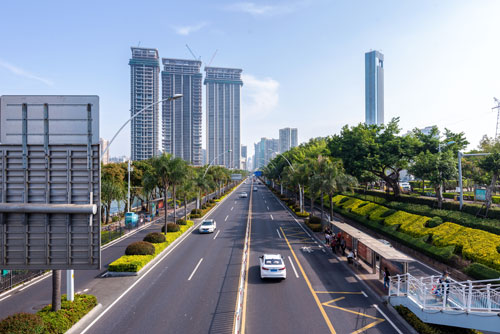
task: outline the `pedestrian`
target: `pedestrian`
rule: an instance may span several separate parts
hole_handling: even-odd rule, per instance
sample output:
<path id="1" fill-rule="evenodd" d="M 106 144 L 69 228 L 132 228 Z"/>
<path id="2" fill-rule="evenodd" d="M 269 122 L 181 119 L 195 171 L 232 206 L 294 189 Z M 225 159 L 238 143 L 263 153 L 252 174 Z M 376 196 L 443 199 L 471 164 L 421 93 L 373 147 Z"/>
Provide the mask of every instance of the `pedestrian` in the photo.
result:
<path id="1" fill-rule="evenodd" d="M 332 251 L 332 252 L 336 254 L 336 247 L 337 241 L 335 236 L 334 236 L 330 239 L 332 239 L 331 242 L 331 246 L 330 244 Z"/>
<path id="2" fill-rule="evenodd" d="M 446 270 L 442 275 L 439 280 L 441 293 L 442 293 L 442 297 L 444 297 L 445 301 L 445 305 L 447 305 L 447 303 L 449 295 L 449 291 L 450 281 L 449 274 Z"/>
<path id="3" fill-rule="evenodd" d="M 340 240 L 342 236 L 341 232 L 339 231 L 337 235 L 337 239 Z"/>
<path id="4" fill-rule="evenodd" d="M 346 242 L 343 236 L 342 235 L 340 242 L 340 246 L 342 251 L 342 255 L 345 256 Z"/>
<path id="5" fill-rule="evenodd" d="M 330 245 L 332 236 L 329 234 L 325 234 L 325 243 L 326 245 Z"/>
<path id="6" fill-rule="evenodd" d="M 384 289 L 389 289 L 390 279 L 390 272 L 389 272 L 387 267 L 384 267 L 383 277 L 384 283 Z"/>
<path id="7" fill-rule="evenodd" d="M 354 262 L 354 260 L 355 256 L 352 250 L 349 250 L 349 253 L 347 255 L 347 259 L 349 264 L 353 264 Z"/>

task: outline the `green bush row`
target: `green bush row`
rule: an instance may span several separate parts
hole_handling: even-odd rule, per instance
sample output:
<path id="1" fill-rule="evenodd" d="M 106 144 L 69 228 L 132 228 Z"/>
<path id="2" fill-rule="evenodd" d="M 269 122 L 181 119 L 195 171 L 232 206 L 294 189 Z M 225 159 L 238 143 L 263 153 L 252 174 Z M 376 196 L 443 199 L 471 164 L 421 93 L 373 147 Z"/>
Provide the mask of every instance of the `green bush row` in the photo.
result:
<path id="1" fill-rule="evenodd" d="M 64 333 L 69 329 L 85 315 L 97 305 L 97 300 L 95 296 L 82 294 L 76 294 L 73 302 L 67 301 L 66 295 L 62 295 L 61 302 L 61 309 L 56 312 L 51 312 L 51 305 L 46 306 L 35 314 L 25 313 L 17 313 L 9 316 L 0 322 L 0 333 L 11 334 L 31 333 L 34 334 L 60 334 Z"/>
<path id="2" fill-rule="evenodd" d="M 475 214 L 451 210 L 439 209 L 423 204 L 419 204 L 399 201 L 399 199 L 392 197 L 389 199 L 371 194 L 367 195 L 363 195 L 359 193 L 355 193 L 354 196 L 381 204 L 397 210 L 402 210 L 411 213 L 425 216 L 433 218 L 434 217 L 439 217 L 444 221 L 452 221 L 463 226 L 479 229 L 500 235 L 500 220 L 496 219 L 480 218 L 475 216 Z"/>
<path id="3" fill-rule="evenodd" d="M 186 225 L 180 225 L 179 231 L 175 232 L 167 232 L 165 238 L 165 242 L 161 243 L 156 243 L 152 244 L 155 249 L 154 254 L 150 255 L 125 255 L 119 258 L 113 262 L 108 266 L 108 271 L 115 272 L 137 272 L 164 250 L 167 246 L 183 234 L 187 230 L 193 225 L 193 221 L 188 220 Z"/>
<path id="4" fill-rule="evenodd" d="M 479 280 L 494 279 L 498 278 L 500 281 L 500 271 L 490 268 L 482 264 L 478 263 L 473 263 L 466 268 L 465 269 L 465 273 L 470 276 L 474 278 Z"/>
<path id="5" fill-rule="evenodd" d="M 473 329 L 468 329 L 457 327 L 447 326 L 428 324 L 419 319 L 414 313 L 404 306 L 399 305 L 394 307 L 402 317 L 420 334 L 482 334 L 478 331 Z"/>

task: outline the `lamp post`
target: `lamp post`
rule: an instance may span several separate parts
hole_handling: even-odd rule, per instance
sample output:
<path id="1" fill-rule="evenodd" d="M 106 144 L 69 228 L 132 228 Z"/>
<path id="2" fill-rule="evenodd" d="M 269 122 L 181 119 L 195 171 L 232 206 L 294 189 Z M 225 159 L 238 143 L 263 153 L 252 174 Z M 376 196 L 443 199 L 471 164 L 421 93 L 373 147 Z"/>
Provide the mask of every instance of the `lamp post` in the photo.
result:
<path id="1" fill-rule="evenodd" d="M 176 94 L 172 96 L 153 103 L 145 107 L 136 113 L 123 124 L 115 134 L 112 138 L 108 144 L 108 145 L 104 152 L 102 152 L 101 157 L 102 158 L 109 149 L 114 140 L 124 127 L 132 120 L 146 110 L 151 107 L 155 105 L 166 101 L 167 102 L 172 101 L 176 99 L 180 98 L 184 95 L 182 94 Z"/>

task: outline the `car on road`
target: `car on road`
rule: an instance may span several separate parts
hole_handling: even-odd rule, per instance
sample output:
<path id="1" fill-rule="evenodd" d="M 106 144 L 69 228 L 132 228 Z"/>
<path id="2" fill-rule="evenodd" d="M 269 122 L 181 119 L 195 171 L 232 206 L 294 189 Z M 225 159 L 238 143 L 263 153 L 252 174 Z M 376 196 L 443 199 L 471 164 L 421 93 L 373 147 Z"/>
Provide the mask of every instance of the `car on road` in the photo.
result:
<path id="1" fill-rule="evenodd" d="M 277 278 L 286 279 L 286 268 L 284 260 L 281 254 L 264 254 L 259 258 L 260 262 L 260 275 L 261 279 L 268 278 Z"/>
<path id="2" fill-rule="evenodd" d="M 129 212 L 125 213 L 125 226 L 129 228 L 136 227 L 139 220 L 139 215 L 133 212 Z"/>
<path id="3" fill-rule="evenodd" d="M 216 222 L 214 219 L 211 219 L 203 221 L 199 228 L 199 232 L 202 233 L 212 233 L 215 231 L 216 227 Z"/>
<path id="4" fill-rule="evenodd" d="M 248 196 L 246 192 L 242 192 L 239 194 L 239 198 L 247 198 Z"/>
<path id="5" fill-rule="evenodd" d="M 255 185 L 253 188 L 253 191 L 257 191 L 258 189 Z"/>

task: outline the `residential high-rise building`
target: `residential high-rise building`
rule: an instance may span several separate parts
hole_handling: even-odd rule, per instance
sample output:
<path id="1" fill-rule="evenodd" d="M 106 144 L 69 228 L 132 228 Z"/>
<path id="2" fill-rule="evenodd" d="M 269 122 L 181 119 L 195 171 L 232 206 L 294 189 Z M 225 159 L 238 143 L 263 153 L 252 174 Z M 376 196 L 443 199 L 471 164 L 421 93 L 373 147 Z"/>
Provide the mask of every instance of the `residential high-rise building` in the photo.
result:
<path id="1" fill-rule="evenodd" d="M 162 99 L 166 99 L 177 94 L 183 94 L 182 98 L 167 102 L 163 102 L 162 109 L 162 126 L 163 138 L 162 145 L 163 151 L 171 154 L 175 157 L 179 157 L 191 163 L 196 166 L 202 165 L 202 77 L 200 70 L 202 61 L 165 58 L 162 58 L 164 69 L 161 74 L 162 78 Z"/>
<path id="2" fill-rule="evenodd" d="M 160 69 L 158 52 L 156 49 L 135 47 L 131 47 L 132 57 L 129 62 L 131 73 L 131 116 L 133 116 L 144 108 L 159 101 L 159 75 Z M 159 119 L 158 104 L 149 107 L 131 121 L 131 160 L 144 160 L 156 156 L 159 152 Z"/>
<path id="3" fill-rule="evenodd" d="M 279 130 L 279 153 L 283 153 L 294 147 L 298 146 L 298 132 L 297 128 L 285 128 Z"/>
<path id="4" fill-rule="evenodd" d="M 274 158 L 277 154 L 279 149 L 279 139 L 270 139 L 263 137 L 259 142 L 254 144 L 254 148 L 255 152 L 253 164 L 254 169 L 258 169 L 268 164 L 270 160 Z"/>
<path id="5" fill-rule="evenodd" d="M 246 170 L 247 168 L 247 146 L 245 145 L 241 145 L 241 169 Z"/>
<path id="6" fill-rule="evenodd" d="M 108 164 L 110 161 L 110 151 L 108 150 L 106 151 L 106 148 L 107 149 L 109 145 L 109 141 L 102 138 L 101 139 L 100 137 L 99 142 L 101 153 L 101 160 L 104 165 Z M 104 155 L 103 152 L 105 151 L 107 152 Z"/>
<path id="7" fill-rule="evenodd" d="M 384 55 L 378 51 L 372 51 L 365 53 L 365 123 L 369 125 L 372 124 L 377 124 L 379 125 L 384 123 Z"/>
<path id="8" fill-rule="evenodd" d="M 243 83 L 241 79 L 242 69 L 210 67 L 205 67 L 206 74 L 204 82 L 206 86 L 207 116 L 206 122 L 207 126 L 206 130 L 207 140 L 207 157 L 210 162 L 214 160 L 214 165 L 223 165 L 228 168 L 240 168 L 240 93 Z"/>

